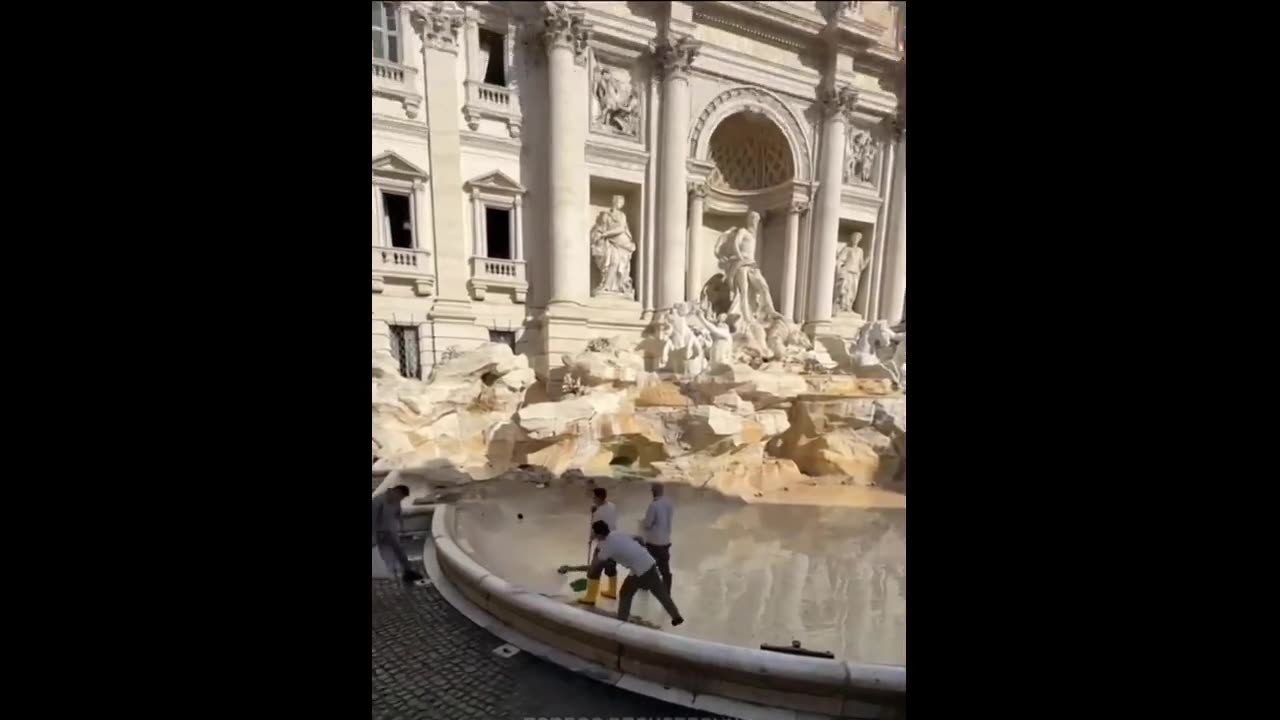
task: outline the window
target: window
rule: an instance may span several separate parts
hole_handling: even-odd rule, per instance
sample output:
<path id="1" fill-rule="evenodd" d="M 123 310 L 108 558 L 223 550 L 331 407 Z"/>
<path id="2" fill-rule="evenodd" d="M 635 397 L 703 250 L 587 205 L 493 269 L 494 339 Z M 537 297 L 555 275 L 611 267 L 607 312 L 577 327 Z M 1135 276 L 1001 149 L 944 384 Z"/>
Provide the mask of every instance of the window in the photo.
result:
<path id="1" fill-rule="evenodd" d="M 479 42 L 482 57 L 486 58 L 483 81 L 487 84 L 506 87 L 505 68 L 505 39 L 502 34 L 482 28 L 479 32 Z"/>
<path id="2" fill-rule="evenodd" d="M 398 361 L 401 376 L 407 378 L 421 379 L 419 359 L 418 338 L 417 328 L 413 326 L 407 326 L 391 325 L 390 330 L 390 337 L 392 354 Z"/>
<path id="3" fill-rule="evenodd" d="M 512 228 L 511 219 L 512 212 L 508 209 L 485 206 L 485 215 L 486 247 L 487 252 L 486 257 L 498 259 L 513 259 L 512 251 L 511 232 Z"/>
<path id="4" fill-rule="evenodd" d="M 508 331 L 488 330 L 489 342 L 504 344 L 511 348 L 514 353 L 515 350 L 515 331 Z"/>
<path id="5" fill-rule="evenodd" d="M 374 57 L 396 63 L 400 63 L 400 33 L 398 27 L 396 5 L 391 2 L 372 2 L 372 40 Z"/>
<path id="6" fill-rule="evenodd" d="M 414 247 L 413 239 L 414 235 L 409 196 L 404 194 L 382 191 L 385 228 L 388 241 L 391 247 L 410 249 Z"/>

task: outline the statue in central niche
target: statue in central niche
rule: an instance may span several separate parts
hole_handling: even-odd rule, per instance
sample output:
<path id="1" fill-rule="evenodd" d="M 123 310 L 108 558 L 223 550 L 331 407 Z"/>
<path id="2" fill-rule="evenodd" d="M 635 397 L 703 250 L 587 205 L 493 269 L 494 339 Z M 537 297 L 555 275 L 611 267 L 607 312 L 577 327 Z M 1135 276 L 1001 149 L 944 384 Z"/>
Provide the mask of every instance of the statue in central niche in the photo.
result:
<path id="1" fill-rule="evenodd" d="M 761 359 L 771 359 L 779 355 L 778 349 L 792 341 L 791 324 L 777 311 L 768 285 L 755 260 L 757 236 L 760 220 L 758 212 L 751 211 L 746 214 L 745 226 L 732 228 L 721 234 L 716 241 L 715 253 L 720 271 L 707 282 L 701 293 L 700 303 L 705 316 L 712 318 L 726 316 L 733 331 L 735 349 L 745 350 Z"/>
<path id="2" fill-rule="evenodd" d="M 612 199 L 610 209 L 600 212 L 590 232 L 590 252 L 600 273 L 600 280 L 592 295 L 617 295 L 629 298 L 634 297 L 634 289 L 631 274 L 631 261 L 636 248 L 623 211 L 625 197 L 616 194 Z"/>

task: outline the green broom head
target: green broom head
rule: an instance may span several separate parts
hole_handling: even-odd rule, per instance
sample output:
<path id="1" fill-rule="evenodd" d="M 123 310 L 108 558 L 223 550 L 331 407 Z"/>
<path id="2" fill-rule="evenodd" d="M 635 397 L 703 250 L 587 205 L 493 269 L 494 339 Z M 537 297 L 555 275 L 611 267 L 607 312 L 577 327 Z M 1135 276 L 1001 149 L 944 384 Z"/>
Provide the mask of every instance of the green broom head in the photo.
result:
<path id="1" fill-rule="evenodd" d="M 585 578 L 581 578 L 570 583 L 570 586 L 573 591 L 578 592 L 585 591 L 588 585 L 589 580 Z"/>

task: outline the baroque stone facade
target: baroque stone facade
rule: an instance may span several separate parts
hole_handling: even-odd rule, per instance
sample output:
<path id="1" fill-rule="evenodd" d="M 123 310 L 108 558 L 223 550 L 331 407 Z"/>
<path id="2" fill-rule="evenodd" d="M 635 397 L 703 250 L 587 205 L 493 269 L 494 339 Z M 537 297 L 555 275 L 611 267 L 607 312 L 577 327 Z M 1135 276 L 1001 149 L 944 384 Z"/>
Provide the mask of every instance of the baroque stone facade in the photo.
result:
<path id="1" fill-rule="evenodd" d="M 639 340 L 656 319 L 697 304 L 724 267 L 721 238 L 754 212 L 753 248 L 751 283 L 774 304 L 780 328 L 800 327 L 809 338 L 853 342 L 863 321 L 902 321 L 905 295 L 905 2 L 536 3 L 446 2 L 373 2 L 372 107 L 372 330 L 374 347 L 400 359 L 401 371 L 426 377 L 443 356 L 493 341 L 510 343 L 540 376 L 599 336 Z M 722 318 L 706 317 L 709 356 Z"/>

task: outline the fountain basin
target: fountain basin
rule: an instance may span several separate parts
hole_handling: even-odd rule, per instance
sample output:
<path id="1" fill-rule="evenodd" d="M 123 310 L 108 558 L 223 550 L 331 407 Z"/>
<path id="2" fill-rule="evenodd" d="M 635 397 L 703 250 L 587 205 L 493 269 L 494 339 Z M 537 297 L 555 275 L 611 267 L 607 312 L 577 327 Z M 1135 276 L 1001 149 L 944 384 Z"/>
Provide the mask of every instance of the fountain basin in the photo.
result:
<path id="1" fill-rule="evenodd" d="M 759 716 L 777 715 L 768 709 L 782 709 L 837 717 L 876 718 L 898 717 L 905 710 L 905 667 L 788 655 L 700 639 L 642 627 L 571 606 L 562 598 L 511 582 L 490 571 L 459 545 L 458 524 L 459 509 L 447 505 L 436 510 L 432 527 L 436 558 L 443 576 L 474 605 L 526 636 L 610 672 L 636 677 L 665 688 L 678 688 L 698 696 L 717 696 L 760 708 Z M 689 624 L 697 620 L 692 608 L 684 611 Z M 529 550 L 514 544 L 510 552 L 525 553 Z"/>

